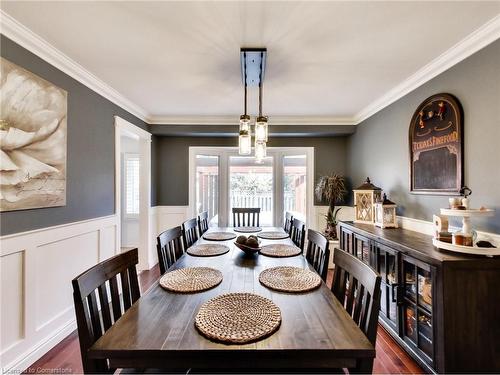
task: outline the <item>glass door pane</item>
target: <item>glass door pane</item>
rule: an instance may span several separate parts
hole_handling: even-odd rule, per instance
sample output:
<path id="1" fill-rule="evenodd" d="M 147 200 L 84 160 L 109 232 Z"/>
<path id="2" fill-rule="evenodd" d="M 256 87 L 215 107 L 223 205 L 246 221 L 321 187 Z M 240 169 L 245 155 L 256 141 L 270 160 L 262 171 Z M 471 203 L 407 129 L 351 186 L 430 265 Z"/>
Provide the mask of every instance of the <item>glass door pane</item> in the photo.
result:
<path id="1" fill-rule="evenodd" d="M 287 212 L 292 212 L 293 216 L 301 220 L 305 221 L 307 212 L 306 209 L 306 194 L 307 160 L 306 155 L 291 155 L 283 157 L 283 172 L 284 176 L 283 183 L 283 215 Z"/>
<path id="2" fill-rule="evenodd" d="M 247 208 L 252 207 L 261 207 L 260 220 L 260 226 L 273 226 L 273 185 L 274 181 L 273 176 L 273 158 L 269 157 L 265 158 L 263 163 L 256 165 L 254 157 L 232 156 L 229 159 L 229 196 L 230 200 L 229 209 L 231 213 L 232 208 L 239 207 Z M 229 215 L 232 226 L 232 215 Z"/>
<path id="3" fill-rule="evenodd" d="M 210 155 L 196 155 L 196 164 L 195 168 L 196 178 L 196 215 L 204 211 L 208 211 L 209 223 L 212 226 L 217 226 L 218 220 L 219 192 L 219 157 Z"/>

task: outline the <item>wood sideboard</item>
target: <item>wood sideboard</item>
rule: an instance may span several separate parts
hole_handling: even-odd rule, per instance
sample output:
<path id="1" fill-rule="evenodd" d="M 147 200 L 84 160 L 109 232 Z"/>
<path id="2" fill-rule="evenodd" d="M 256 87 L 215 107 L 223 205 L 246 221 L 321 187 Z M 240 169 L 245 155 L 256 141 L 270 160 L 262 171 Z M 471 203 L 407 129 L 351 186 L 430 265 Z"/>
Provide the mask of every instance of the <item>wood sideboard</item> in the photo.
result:
<path id="1" fill-rule="evenodd" d="M 445 373 L 454 372 L 469 373 L 500 372 L 500 257 L 490 258 L 483 256 L 467 256 L 439 250 L 432 245 L 432 237 L 421 233 L 397 228 L 383 229 L 367 224 L 340 222 L 340 248 L 356 256 L 382 275 L 382 289 L 380 322 L 398 343 L 429 372 Z"/>

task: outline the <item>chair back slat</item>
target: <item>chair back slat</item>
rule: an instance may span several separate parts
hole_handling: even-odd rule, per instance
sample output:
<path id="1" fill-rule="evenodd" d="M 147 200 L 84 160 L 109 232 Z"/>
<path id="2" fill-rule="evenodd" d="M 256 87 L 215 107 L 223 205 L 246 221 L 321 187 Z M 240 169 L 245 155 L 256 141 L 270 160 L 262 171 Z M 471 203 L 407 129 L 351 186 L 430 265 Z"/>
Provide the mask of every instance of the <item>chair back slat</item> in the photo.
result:
<path id="1" fill-rule="evenodd" d="M 106 284 L 105 284 L 98 286 L 98 293 L 99 299 L 101 302 L 101 312 L 104 328 L 105 331 L 109 329 L 113 323 L 111 319 L 110 302 L 108 296 L 108 294 Z"/>
<path id="2" fill-rule="evenodd" d="M 289 212 L 287 211 L 285 214 L 285 218 L 284 227 L 283 227 L 286 233 L 291 234 L 292 225 L 293 215 Z"/>
<path id="3" fill-rule="evenodd" d="M 335 296 L 358 325 L 363 331 L 372 344 L 375 344 L 379 312 L 380 308 L 381 282 L 381 276 L 356 257 L 342 250 L 335 249 L 334 254 L 334 259 L 335 269 L 332 287 L 332 291 Z"/>
<path id="4" fill-rule="evenodd" d="M 186 221 L 182 224 L 182 230 L 184 242 L 184 249 L 186 250 L 190 247 L 198 240 L 197 224 L 197 220 L 198 219 L 194 218 Z"/>
<path id="5" fill-rule="evenodd" d="M 307 260 L 313 267 L 323 280 L 326 281 L 328 269 L 329 256 L 330 254 L 329 247 L 329 243 L 327 239 L 320 233 L 311 229 L 307 231 L 308 244 L 305 256 Z"/>
<path id="6" fill-rule="evenodd" d="M 233 226 L 236 227 L 254 226 L 259 227 L 260 225 L 260 216 L 261 208 L 232 208 L 233 222 Z"/>
<path id="7" fill-rule="evenodd" d="M 164 274 L 182 255 L 184 251 L 183 241 L 183 234 L 181 226 L 179 226 L 174 228 L 167 230 L 159 234 L 157 238 L 157 249 L 160 271 L 161 274 Z"/>
<path id="8" fill-rule="evenodd" d="M 136 267 L 138 263 L 138 250 L 134 249 L 108 259 L 87 270 L 72 280 L 74 301 L 82 360 L 84 372 L 112 372 L 106 360 L 97 360 L 88 358 L 87 353 L 89 349 L 121 316 L 140 296 L 137 278 Z M 121 295 L 117 279 L 121 280 L 122 291 Z M 110 303 L 114 314 L 111 316 Z M 108 295 L 108 284 L 110 293 Z"/>
<path id="9" fill-rule="evenodd" d="M 304 250 L 305 236 L 305 224 L 304 222 L 294 218 L 292 221 L 292 227 L 290 236 L 295 245 L 301 249 L 302 250 Z"/>
<path id="10" fill-rule="evenodd" d="M 198 215 L 198 223 L 199 235 L 202 236 L 208 229 L 208 211 L 204 211 Z"/>

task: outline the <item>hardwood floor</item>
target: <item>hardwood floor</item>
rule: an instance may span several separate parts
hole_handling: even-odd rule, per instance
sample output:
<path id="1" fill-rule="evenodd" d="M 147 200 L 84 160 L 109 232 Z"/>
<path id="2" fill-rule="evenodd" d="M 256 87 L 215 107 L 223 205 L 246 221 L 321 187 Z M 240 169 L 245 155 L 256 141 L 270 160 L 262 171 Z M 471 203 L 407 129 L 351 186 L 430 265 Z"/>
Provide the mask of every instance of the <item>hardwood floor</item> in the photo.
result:
<path id="1" fill-rule="evenodd" d="M 75 331 L 67 337 L 27 369 L 25 372 L 30 374 L 39 373 L 82 373 L 83 369 L 81 361 L 79 345 L 77 332 Z M 373 372 L 377 374 L 421 374 L 425 372 L 406 354 L 381 326 L 379 326 L 376 347 L 376 358 L 374 362 Z M 142 294 L 150 287 L 151 287 L 160 276 L 159 267 L 155 266 L 152 270 L 143 272 L 139 276 L 139 280 Z M 327 283 L 331 284 L 332 276 L 332 272 L 328 273 Z"/>

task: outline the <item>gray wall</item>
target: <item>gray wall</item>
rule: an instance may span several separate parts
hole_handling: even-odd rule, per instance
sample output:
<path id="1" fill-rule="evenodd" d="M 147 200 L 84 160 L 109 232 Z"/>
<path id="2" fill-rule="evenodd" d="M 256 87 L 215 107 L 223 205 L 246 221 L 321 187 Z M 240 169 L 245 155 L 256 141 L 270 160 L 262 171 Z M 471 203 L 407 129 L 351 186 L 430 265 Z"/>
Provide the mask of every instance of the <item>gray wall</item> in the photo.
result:
<path id="1" fill-rule="evenodd" d="M 1 56 L 62 88 L 68 92 L 67 177 L 67 202 L 65 207 L 44 208 L 0 213 L 0 233 L 3 235 L 109 215 L 115 213 L 114 182 L 114 115 L 117 115 L 145 129 L 149 126 L 145 123 L 44 61 L 8 39 L 1 35 Z"/>
<path id="2" fill-rule="evenodd" d="M 188 186 L 189 182 L 188 171 L 189 146 L 220 146 L 233 147 L 237 146 L 237 137 L 227 138 L 173 137 L 165 137 L 155 136 L 153 143 L 153 168 L 152 175 L 157 177 L 152 183 L 157 188 L 153 194 L 156 205 L 188 205 Z M 342 174 L 346 174 L 346 137 L 333 137 L 319 138 L 311 137 L 309 138 L 271 138 L 268 144 L 269 147 L 315 147 L 315 166 L 314 170 L 315 180 L 321 175 L 336 172 Z"/>
<path id="3" fill-rule="evenodd" d="M 348 173 L 352 179 L 353 185 L 359 185 L 368 175 L 377 186 L 381 186 L 398 205 L 399 215 L 431 221 L 433 214 L 438 213 L 440 207 L 447 207 L 449 197 L 409 194 L 408 132 L 410 120 L 414 111 L 423 100 L 436 93 L 446 92 L 455 95 L 462 104 L 464 112 L 464 153 L 465 184 L 472 189 L 472 205 L 478 207 L 482 205 L 496 209 L 496 217 L 485 219 L 473 219 L 478 229 L 492 232 L 500 233 L 500 42 L 499 40 L 443 73 L 360 124 L 355 134 L 350 137 L 348 144 Z"/>

